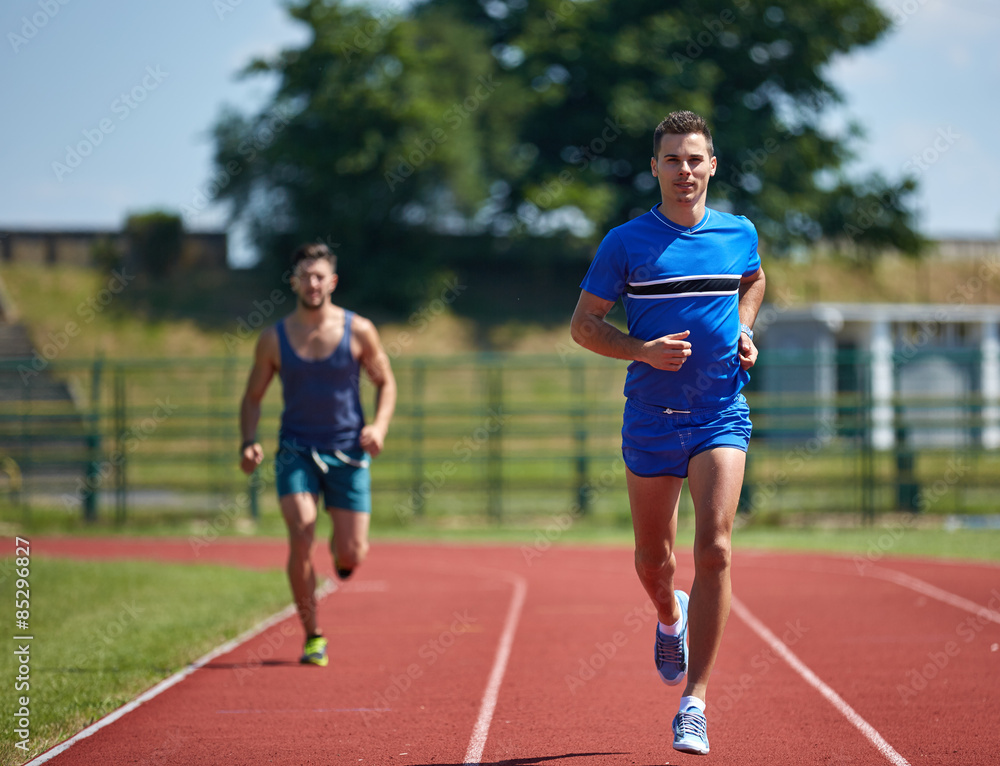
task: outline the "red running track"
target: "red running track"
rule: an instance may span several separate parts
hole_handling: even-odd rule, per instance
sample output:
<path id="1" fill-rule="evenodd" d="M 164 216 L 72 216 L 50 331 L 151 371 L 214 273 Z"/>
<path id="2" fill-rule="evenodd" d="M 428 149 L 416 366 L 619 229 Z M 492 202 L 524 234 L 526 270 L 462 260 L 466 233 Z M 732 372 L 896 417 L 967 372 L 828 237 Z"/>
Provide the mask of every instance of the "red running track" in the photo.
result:
<path id="1" fill-rule="evenodd" d="M 458 546 L 378 543 L 354 580 L 322 599 L 320 619 L 330 639 L 331 664 L 325 669 L 297 665 L 302 636 L 294 617 L 278 622 L 47 761 L 56 766 L 139 764 L 465 764 L 569 765 L 721 763 L 745 766 L 836 766 L 851 764 L 1000 764 L 1000 566 L 886 558 L 876 563 L 849 557 L 740 552 L 734 556 L 734 608 L 711 684 L 708 717 L 712 753 L 705 758 L 673 752 L 669 728 L 681 690 L 661 685 L 652 664 L 653 617 L 633 571 L 631 551 L 619 548 Z M 207 561 L 253 567 L 282 567 L 283 542 L 218 542 L 195 551 L 187 542 L 33 539 L 34 555 Z M 690 586 L 691 555 L 681 552 L 679 585 Z"/>

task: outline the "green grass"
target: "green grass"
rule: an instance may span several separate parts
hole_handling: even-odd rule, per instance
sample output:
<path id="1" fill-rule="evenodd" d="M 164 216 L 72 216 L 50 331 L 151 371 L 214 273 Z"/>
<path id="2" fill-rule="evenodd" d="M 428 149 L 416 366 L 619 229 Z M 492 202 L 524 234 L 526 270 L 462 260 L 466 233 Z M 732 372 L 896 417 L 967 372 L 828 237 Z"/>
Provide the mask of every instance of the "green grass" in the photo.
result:
<path id="1" fill-rule="evenodd" d="M 744 525 L 738 521 L 733 540 L 735 548 L 838 553 L 879 558 L 897 556 L 935 557 L 1000 562 L 1000 529 L 946 529 L 946 517 L 931 515 L 885 514 L 877 516 L 873 525 L 863 525 L 858 514 L 802 514 L 793 518 L 785 515 L 760 513 Z M 404 525 L 390 512 L 373 514 L 371 535 L 374 543 L 385 541 L 528 545 L 539 543 L 630 546 L 633 540 L 631 522 L 626 506 L 584 518 L 576 518 L 567 524 L 569 510 L 564 506 L 551 513 L 523 516 L 497 524 L 481 516 L 437 514 L 412 518 Z M 174 511 L 133 515 L 127 524 L 118 525 L 110 518 L 102 518 L 96 523 L 85 524 L 78 515 L 56 510 L 34 510 L 29 520 L 7 525 L 0 533 L 30 536 L 65 534 L 80 536 L 212 537 L 285 539 L 286 529 L 276 509 L 265 510 L 255 522 L 246 517 L 232 519 L 219 515 L 216 524 L 192 517 L 182 518 Z M 682 508 L 677 544 L 688 547 L 693 539 L 693 519 L 689 510 Z M 330 522 L 322 516 L 316 534 L 322 538 L 330 534 Z"/>
<path id="2" fill-rule="evenodd" d="M 906 556 L 987 561 L 1000 561 L 1000 530 L 969 530 L 915 529 L 896 523 L 889 523 L 854 529 L 802 529 L 788 528 L 739 530 L 734 535 L 735 550 L 748 549 L 836 553 L 862 557 L 867 561 L 891 565 L 891 558 Z"/>
<path id="3" fill-rule="evenodd" d="M 110 278 L 98 269 L 62 264 L 55 268 L 30 264 L 4 263 L 0 265 L 0 279 L 32 337 L 41 345 L 73 325 L 74 337 L 59 356 L 64 359 L 88 359 L 99 353 L 110 359 L 192 358 L 221 357 L 232 353 L 249 367 L 257 334 L 256 303 L 268 303 L 279 284 L 263 283 L 253 271 L 201 272 L 196 280 L 185 274 L 164 280 L 134 279 L 107 306 L 96 312 L 87 305 L 107 287 Z M 395 317 L 370 315 L 365 306 L 347 306 L 377 321 L 384 345 L 391 357 L 464 353 L 487 349 L 550 353 L 558 343 L 569 344 L 568 324 L 573 305 L 566 305 L 564 321 L 555 327 L 543 322 L 525 322 L 523 316 L 498 321 L 457 316 L 450 309 L 432 316 L 427 330 L 410 322 L 410 311 Z M 268 325 L 290 312 L 294 304 L 289 296 L 263 320 Z M 243 328 L 249 326 L 255 330 L 248 335 Z"/>
<path id="4" fill-rule="evenodd" d="M 232 310 L 230 324 L 222 328 L 206 327 L 192 314 L 184 316 L 179 312 L 150 310 L 142 298 L 143 289 L 134 281 L 98 312 L 86 305 L 107 287 L 109 277 L 96 269 L 64 265 L 56 269 L 23 264 L 5 264 L 0 274 L 23 322 L 29 325 L 33 340 L 40 346 L 63 333 L 72 334 L 59 357 L 73 359 L 90 358 L 100 353 L 110 358 L 164 356 L 190 357 L 223 356 L 226 350 L 222 331 L 235 329 L 236 319 L 247 311 Z M 239 292 L 234 285 L 204 285 L 205 290 L 216 288 L 210 298 L 197 290 L 207 306 L 215 305 L 222 297 Z M 196 288 L 201 280 L 194 280 L 176 293 L 176 302 Z M 252 344 L 245 344 L 238 351 L 244 355 L 252 354 Z M 257 294 L 245 299 L 248 306 Z"/>
<path id="5" fill-rule="evenodd" d="M 218 511 L 209 514 L 197 513 L 181 513 L 174 509 L 130 511 L 125 524 L 115 521 L 113 505 L 102 506 L 100 515 L 96 521 L 86 522 L 79 511 L 68 512 L 64 509 L 40 507 L 32 508 L 30 512 L 0 507 L 0 535 L 10 536 L 19 535 L 24 537 L 52 535 L 87 537 L 120 536 L 135 537 L 182 537 L 196 536 L 245 537 L 252 535 L 263 537 L 285 537 L 285 526 L 276 508 L 264 514 L 255 522 L 247 514 L 237 515 L 231 512 Z"/>
<path id="6" fill-rule="evenodd" d="M 30 689 L 17 691 L 13 688 L 18 669 L 12 651 L 2 653 L 0 672 L 5 681 L 0 692 L 0 709 L 11 714 L 19 709 L 18 696 L 30 696 L 30 749 L 27 755 L 13 745 L 17 740 L 9 724 L 0 745 L 0 764 L 18 764 L 76 733 L 202 655 L 290 602 L 284 575 L 279 571 L 267 572 L 238 570 L 230 567 L 139 562 L 81 562 L 31 556 L 30 573 Z M 13 611 L 16 577 L 13 558 L 3 559 L 0 601 Z"/>
<path id="7" fill-rule="evenodd" d="M 905 556 L 958 559 L 974 561 L 1000 561 L 1000 530 L 968 530 L 914 529 L 891 524 L 854 529 L 805 529 L 783 528 L 744 529 L 734 532 L 733 543 L 736 554 L 741 550 L 802 551 L 858 555 L 872 561 L 890 562 L 892 558 Z M 534 545 L 600 545 L 631 546 L 633 542 L 632 526 L 579 523 L 564 531 L 552 526 L 552 520 L 531 528 L 466 529 L 439 529 L 432 532 L 418 526 L 385 532 L 380 539 L 421 542 L 430 540 L 451 543 Z M 677 543 L 679 550 L 689 549 L 693 541 L 693 529 L 686 523 L 679 529 Z"/>

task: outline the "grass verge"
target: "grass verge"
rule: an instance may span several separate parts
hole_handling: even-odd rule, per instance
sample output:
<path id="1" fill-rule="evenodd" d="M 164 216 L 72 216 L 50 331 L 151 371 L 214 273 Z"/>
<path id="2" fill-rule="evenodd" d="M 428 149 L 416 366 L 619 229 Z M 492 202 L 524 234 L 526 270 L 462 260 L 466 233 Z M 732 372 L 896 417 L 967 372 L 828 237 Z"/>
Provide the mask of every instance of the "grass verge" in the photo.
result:
<path id="1" fill-rule="evenodd" d="M 835 529 L 753 528 L 734 532 L 733 544 L 737 557 L 740 550 L 762 550 L 828 553 L 862 556 L 867 561 L 885 563 L 893 557 L 918 557 L 1000 562 L 1000 530 L 953 530 L 912 528 L 877 524 L 870 527 L 851 529 Z M 517 545 L 540 551 L 551 545 L 601 545 L 632 546 L 633 535 L 630 527 L 596 525 L 582 522 L 564 531 L 553 525 L 532 528 L 464 529 L 442 529 L 431 531 L 416 526 L 373 533 L 373 545 L 382 540 L 488 544 L 493 543 Z M 683 523 L 678 532 L 677 548 L 689 551 L 693 542 L 693 527 Z"/>
<path id="2" fill-rule="evenodd" d="M 288 587 L 281 571 L 256 571 L 217 566 L 139 562 L 81 562 L 34 556 L 30 560 L 30 643 L 29 689 L 14 690 L 20 667 L 13 652 L 2 653 L 0 672 L 7 681 L 0 692 L 0 709 L 11 714 L 21 708 L 20 697 L 29 697 L 30 733 L 27 753 L 14 745 L 20 740 L 9 724 L 0 746 L 0 764 L 19 764 L 69 737 L 201 656 L 289 603 Z M 13 558 L 3 559 L 0 602 L 13 609 L 17 579 Z"/>
<path id="3" fill-rule="evenodd" d="M 853 529 L 785 528 L 740 530 L 734 536 L 734 547 L 748 549 L 834 553 L 863 557 L 867 561 L 885 563 L 893 557 L 918 557 L 1000 562 L 1000 529 L 960 529 L 949 531 L 938 528 L 907 528 L 898 524 L 877 524 L 873 526 Z"/>
<path id="4" fill-rule="evenodd" d="M 802 514 L 782 525 L 777 518 L 736 528 L 733 538 L 734 548 L 824 552 L 866 556 L 871 560 L 895 556 L 931 557 L 1000 562 L 1000 529 L 947 529 L 945 515 L 884 514 L 876 517 L 874 524 L 862 525 L 857 514 Z M 573 518 L 568 513 L 541 515 L 497 523 L 480 516 L 458 515 L 450 517 L 414 518 L 402 525 L 391 513 L 373 515 L 371 537 L 375 545 L 380 541 L 504 544 L 543 547 L 565 544 L 630 546 L 634 540 L 628 511 Z M 0 535 L 38 536 L 42 535 L 175 537 L 210 540 L 220 537 L 285 538 L 285 525 L 277 512 L 263 512 L 257 520 L 220 515 L 211 519 L 179 515 L 176 511 L 136 514 L 124 525 L 107 518 L 85 524 L 78 514 L 68 514 L 62 509 L 33 509 L 29 515 L 8 512 L 0 515 Z M 693 518 L 683 513 L 679 522 L 678 545 L 687 547 L 693 540 Z M 317 529 L 318 538 L 330 536 L 330 521 L 321 516 Z"/>

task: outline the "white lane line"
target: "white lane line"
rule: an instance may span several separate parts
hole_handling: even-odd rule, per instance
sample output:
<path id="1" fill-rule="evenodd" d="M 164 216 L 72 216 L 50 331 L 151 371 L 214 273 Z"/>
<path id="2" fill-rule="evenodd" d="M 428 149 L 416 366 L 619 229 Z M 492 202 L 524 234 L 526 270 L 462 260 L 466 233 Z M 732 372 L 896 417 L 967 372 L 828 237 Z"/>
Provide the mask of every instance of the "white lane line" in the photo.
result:
<path id="1" fill-rule="evenodd" d="M 1000 612 L 980 605 L 974 602 L 939 588 L 919 579 L 899 571 L 879 566 L 872 568 L 862 576 L 876 577 L 910 589 L 929 597 L 972 613 L 978 617 L 1000 624 Z"/>
<path id="2" fill-rule="evenodd" d="M 39 766 L 64 752 L 78 742 L 94 734 L 180 682 L 217 657 L 225 654 L 276 624 L 294 615 L 296 610 L 294 603 L 257 624 L 238 636 L 224 643 L 169 677 L 149 689 L 138 697 L 113 711 L 70 738 L 39 755 L 23 766 Z M 328 580 L 316 592 L 317 600 L 339 589 L 333 580 Z"/>
<path id="3" fill-rule="evenodd" d="M 506 617 L 492 670 L 482 699 L 479 713 L 463 763 L 468 764 L 479 764 L 481 760 L 513 642 L 526 594 L 527 587 L 525 579 L 517 575 L 511 575 L 514 588 L 512 598 Z"/>
<path id="4" fill-rule="evenodd" d="M 896 766 L 911 766 L 908 762 L 866 721 L 845 701 L 836 692 L 820 679 L 776 636 L 748 610 L 746 606 L 734 596 L 732 600 L 732 610 L 766 643 L 794 669 L 804 680 L 825 698 L 854 726 L 864 735 L 887 760 Z"/>

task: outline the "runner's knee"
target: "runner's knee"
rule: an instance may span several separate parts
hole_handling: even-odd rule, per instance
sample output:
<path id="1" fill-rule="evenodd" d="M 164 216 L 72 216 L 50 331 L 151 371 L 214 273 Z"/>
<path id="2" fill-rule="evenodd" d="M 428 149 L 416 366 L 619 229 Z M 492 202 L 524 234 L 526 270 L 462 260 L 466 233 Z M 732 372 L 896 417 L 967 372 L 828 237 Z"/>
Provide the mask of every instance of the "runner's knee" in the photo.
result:
<path id="1" fill-rule="evenodd" d="M 661 546 L 637 547 L 635 551 L 635 568 L 640 578 L 644 580 L 657 580 L 665 574 L 672 576 L 676 569 L 676 560 L 674 554 Z"/>
<path id="2" fill-rule="evenodd" d="M 367 555 L 369 548 L 368 542 L 364 540 L 350 540 L 338 545 L 335 541 L 335 556 L 338 566 L 347 569 L 353 569 L 363 562 Z"/>
<path id="3" fill-rule="evenodd" d="M 369 546 L 368 542 L 363 540 L 364 541 L 359 541 L 355 548 L 354 554 L 357 564 L 360 564 L 367 556 L 369 550 Z"/>
<path id="4" fill-rule="evenodd" d="M 289 533 L 289 539 L 290 553 L 291 557 L 296 558 L 309 557 L 313 542 L 315 525 L 311 523 L 309 524 L 290 524 L 288 529 Z"/>
<path id="5" fill-rule="evenodd" d="M 703 543 L 696 542 L 694 551 L 695 565 L 697 571 L 707 573 L 721 573 L 728 569 L 731 563 L 731 545 L 729 540 L 725 538 L 716 538 Z"/>

